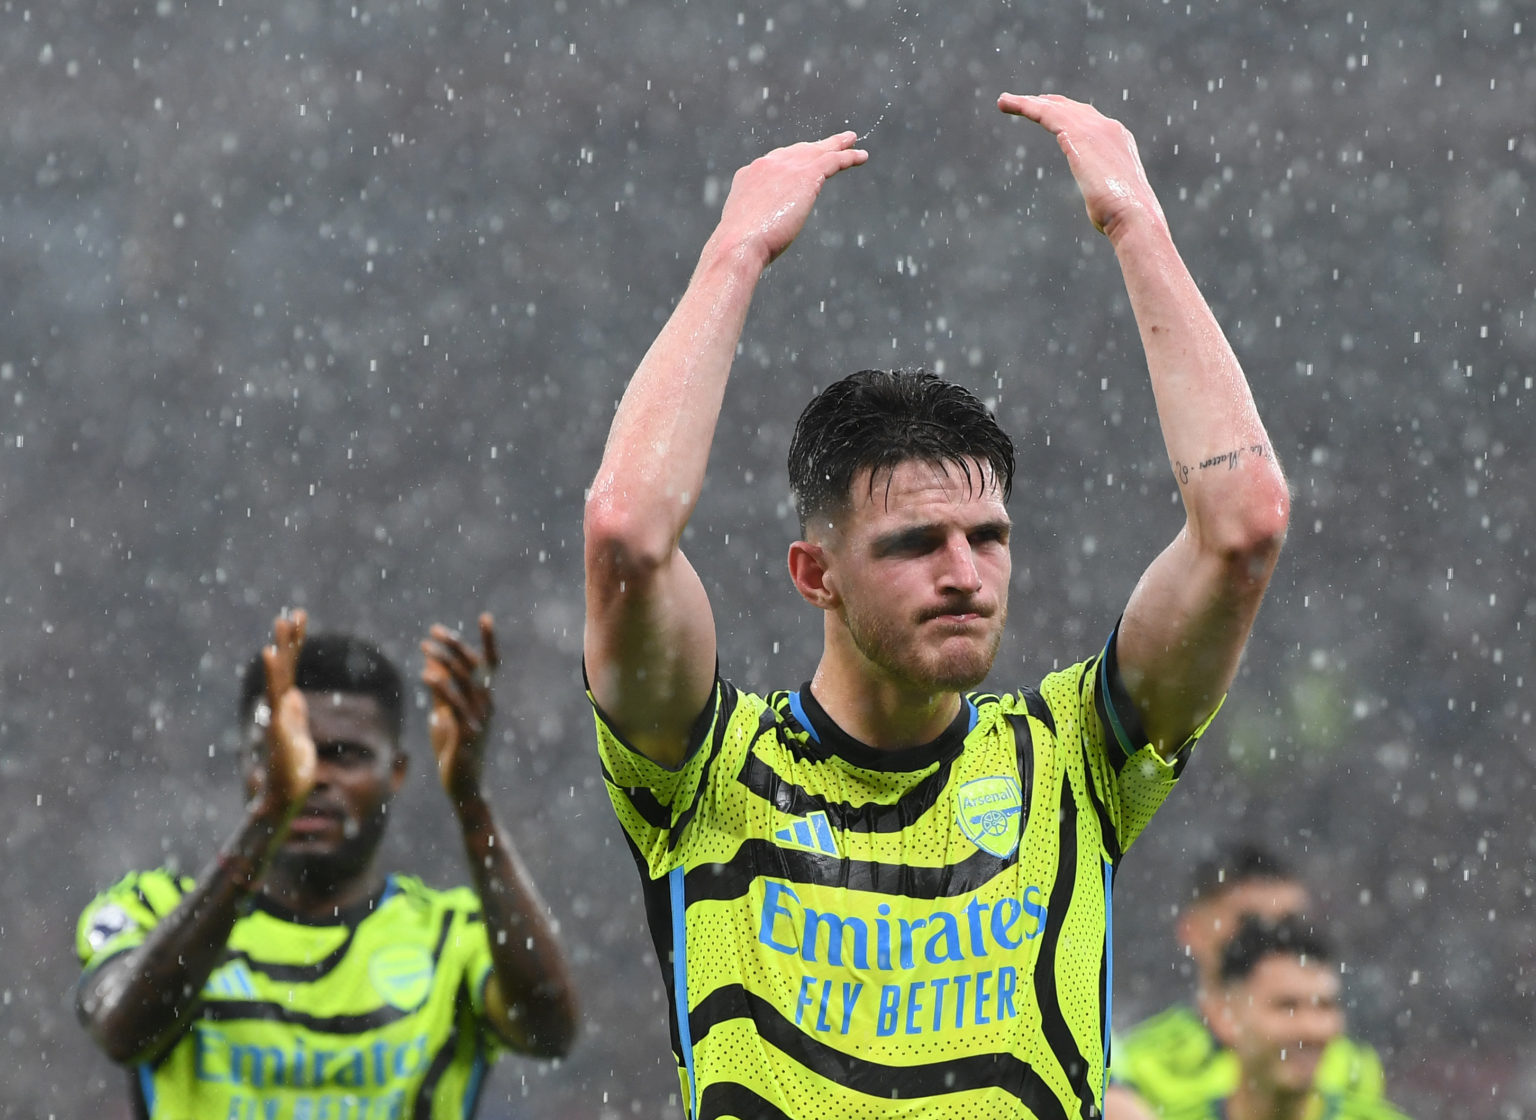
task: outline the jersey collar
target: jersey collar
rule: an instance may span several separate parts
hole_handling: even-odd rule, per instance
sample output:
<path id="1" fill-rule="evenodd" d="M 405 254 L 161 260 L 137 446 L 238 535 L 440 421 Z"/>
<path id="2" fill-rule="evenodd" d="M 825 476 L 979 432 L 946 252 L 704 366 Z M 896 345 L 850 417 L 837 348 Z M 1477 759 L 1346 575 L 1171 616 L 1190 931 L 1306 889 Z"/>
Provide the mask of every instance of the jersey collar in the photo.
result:
<path id="1" fill-rule="evenodd" d="M 796 720 L 825 752 L 862 769 L 887 772 L 919 771 L 956 754 L 963 748 L 965 738 L 976 725 L 978 713 L 970 697 L 962 696 L 962 705 L 954 720 L 938 737 L 928 743 L 900 749 L 881 749 L 872 747 L 844 732 L 823 709 L 812 693 L 810 682 L 806 682 L 799 690 L 790 694 L 790 708 Z"/>
<path id="2" fill-rule="evenodd" d="M 285 922 L 299 925 L 320 927 L 331 926 L 356 926 L 379 908 L 397 890 L 394 875 L 387 875 L 381 888 L 371 896 L 352 905 L 318 917 L 305 916 L 298 913 L 259 892 L 252 896 L 249 903 L 251 911 L 260 911 Z"/>

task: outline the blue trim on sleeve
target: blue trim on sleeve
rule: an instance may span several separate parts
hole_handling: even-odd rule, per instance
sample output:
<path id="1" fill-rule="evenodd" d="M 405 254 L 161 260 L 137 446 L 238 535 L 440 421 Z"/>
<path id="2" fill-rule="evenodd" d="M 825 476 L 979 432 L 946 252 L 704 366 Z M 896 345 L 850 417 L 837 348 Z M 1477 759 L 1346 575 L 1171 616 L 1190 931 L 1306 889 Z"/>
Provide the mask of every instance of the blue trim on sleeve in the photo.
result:
<path id="1" fill-rule="evenodd" d="M 385 886 L 375 906 L 375 910 L 382 908 L 385 903 L 392 897 L 400 891 L 395 874 L 391 873 L 386 876 Z"/>
<path id="2" fill-rule="evenodd" d="M 1101 1073 L 1100 1100 L 1101 1106 L 1106 1092 L 1110 1058 L 1110 1042 L 1112 1030 L 1113 976 L 1113 920 L 1112 916 L 1113 864 L 1105 859 L 1104 865 L 1105 917 L 1105 939 L 1106 983 L 1103 1034 L 1103 1044 L 1104 1058 Z"/>
<path id="3" fill-rule="evenodd" d="M 156 1097 L 152 1066 L 146 1062 L 136 1067 L 140 1091 L 145 1104 L 146 1115 L 154 1115 Z"/>
<path id="4" fill-rule="evenodd" d="M 1118 624 L 1107 640 L 1100 657 L 1100 667 L 1096 683 L 1104 709 L 1109 718 L 1110 728 L 1120 746 L 1122 755 L 1129 757 L 1141 748 L 1139 743 L 1133 743 L 1114 705 L 1110 685 L 1111 659 L 1111 646 L 1118 632 Z"/>
<path id="5" fill-rule="evenodd" d="M 671 906 L 673 969 L 673 990 L 679 1041 L 688 1078 L 690 1102 L 687 1116 L 696 1117 L 698 1100 L 691 1037 L 687 988 L 686 933 L 686 907 L 684 895 L 684 870 L 680 865 L 668 873 Z"/>
<path id="6" fill-rule="evenodd" d="M 462 1104 L 461 1115 L 464 1120 L 471 1120 L 477 1109 L 480 1094 L 488 1065 L 484 1046 L 481 1040 L 477 1037 L 475 1045 L 475 1053 Z"/>
<path id="7" fill-rule="evenodd" d="M 802 703 L 799 690 L 795 690 L 789 694 L 789 701 L 792 713 L 799 724 L 803 727 L 814 742 L 820 743 L 820 738 L 808 717 Z"/>

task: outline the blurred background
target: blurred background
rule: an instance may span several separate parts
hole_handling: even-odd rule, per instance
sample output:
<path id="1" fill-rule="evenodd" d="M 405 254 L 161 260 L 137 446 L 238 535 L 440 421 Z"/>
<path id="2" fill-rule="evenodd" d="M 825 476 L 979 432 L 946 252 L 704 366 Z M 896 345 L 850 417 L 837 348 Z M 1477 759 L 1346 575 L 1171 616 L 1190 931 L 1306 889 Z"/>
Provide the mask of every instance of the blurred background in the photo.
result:
<path id="1" fill-rule="evenodd" d="M 580 507 L 619 392 L 686 282 L 737 166 L 776 144 L 857 128 L 872 159 L 830 185 L 806 231 L 761 287 L 736 366 L 709 481 L 686 545 L 714 594 L 725 673 L 747 688 L 795 687 L 814 667 L 820 629 L 783 574 L 794 523 L 782 461 L 795 415 L 811 391 L 858 367 L 926 365 L 981 392 L 1019 441 L 1012 628 L 990 686 L 1014 687 L 1098 649 L 1143 567 L 1181 523 L 1132 321 L 1109 245 L 1092 230 L 1053 140 L 993 107 L 999 91 L 1058 91 L 1091 100 L 1132 127 L 1183 252 L 1239 352 L 1295 492 L 1291 537 L 1233 695 L 1172 800 L 1125 861 L 1119 880 L 1116 1016 L 1121 1029 L 1189 989 L 1171 928 L 1192 861 L 1236 837 L 1278 847 L 1310 877 L 1345 958 L 1352 1032 L 1381 1049 L 1392 1095 L 1416 1117 L 1536 1117 L 1531 707 L 1533 455 L 1536 12 L 1502 0 L 1155 0 L 919 7 L 876 0 L 719 5 L 668 0 L 380 0 L 231 3 L 3 0 L 0 15 L 0 1003 L 0 1116 L 127 1116 L 124 1080 L 79 1031 L 72 1011 L 74 921 L 90 897 L 130 869 L 168 864 L 194 871 L 239 818 L 232 730 L 237 674 L 285 604 L 378 640 L 415 674 L 427 625 L 496 614 L 504 646 L 495 796 L 561 924 L 587 1015 L 579 1049 L 557 1066 L 507 1059 L 493 1073 L 481 1117 L 677 1117 L 661 985 L 632 866 L 602 789 L 580 677 Z M 467 878 L 446 803 L 432 778 L 419 700 L 410 727 L 417 764 L 392 823 L 388 862 L 444 886 Z"/>

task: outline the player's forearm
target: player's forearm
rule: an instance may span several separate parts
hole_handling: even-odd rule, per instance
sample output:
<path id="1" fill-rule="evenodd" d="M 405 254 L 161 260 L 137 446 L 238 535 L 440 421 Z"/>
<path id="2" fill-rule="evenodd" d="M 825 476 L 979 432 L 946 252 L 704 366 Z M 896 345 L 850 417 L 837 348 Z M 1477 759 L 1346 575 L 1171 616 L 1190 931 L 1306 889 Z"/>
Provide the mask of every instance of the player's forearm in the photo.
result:
<path id="1" fill-rule="evenodd" d="M 726 239 L 718 232 L 703 252 L 689 287 L 627 386 L 611 428 L 603 458 L 587 503 L 588 540 L 619 560 L 619 570 L 663 563 L 675 548 L 702 489 L 706 465 L 732 362 L 755 286 L 764 266 L 759 252 Z"/>
<path id="2" fill-rule="evenodd" d="M 242 902 L 255 887 L 287 822 L 288 814 L 269 812 L 253 807 L 239 831 L 201 873 L 195 886 L 169 915 L 151 930 L 143 943 L 120 958 L 107 962 L 82 988 L 78 1002 L 78 1015 L 94 1039 L 114 1061 L 125 1063 L 154 1054 L 181 1035 L 190 1024 L 190 1010 L 200 997 L 205 983 L 222 958 Z"/>
<path id="3" fill-rule="evenodd" d="M 1187 513 L 1191 533 L 1202 546 L 1217 552 L 1265 551 L 1277 547 L 1287 525 L 1289 502 L 1286 484 L 1237 357 L 1175 248 L 1164 222 L 1149 215 L 1112 232 L 1112 236 L 1143 345 L 1166 448 Z"/>
<path id="4" fill-rule="evenodd" d="M 496 1029 L 525 1052 L 543 1057 L 564 1056 L 574 1040 L 577 1024 L 575 998 L 567 967 L 546 909 L 516 851 L 482 797 L 470 797 L 457 803 L 466 854 L 481 903 L 490 947 L 498 1000 L 487 999 L 489 1014 L 502 1017 Z"/>

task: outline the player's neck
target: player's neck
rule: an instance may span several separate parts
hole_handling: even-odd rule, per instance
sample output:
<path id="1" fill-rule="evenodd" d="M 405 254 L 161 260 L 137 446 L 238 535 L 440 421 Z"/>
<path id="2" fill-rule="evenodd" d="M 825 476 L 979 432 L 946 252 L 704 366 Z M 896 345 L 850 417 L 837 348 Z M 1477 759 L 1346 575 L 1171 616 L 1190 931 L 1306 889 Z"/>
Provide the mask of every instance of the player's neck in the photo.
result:
<path id="1" fill-rule="evenodd" d="M 357 906 L 378 894 L 383 887 L 383 876 L 377 871 L 374 860 L 360 873 L 336 879 L 306 871 L 303 867 L 275 861 L 262 884 L 262 894 L 278 906 L 306 919 L 326 919 Z"/>
<path id="2" fill-rule="evenodd" d="M 1315 1107 L 1319 1102 L 1317 1095 L 1311 1091 L 1297 1093 L 1261 1088 L 1245 1078 L 1227 1101 L 1227 1120 L 1311 1120 L 1317 1113 Z"/>
<path id="3" fill-rule="evenodd" d="M 923 745 L 937 739 L 956 717 L 961 701 L 958 691 L 916 692 L 889 680 L 876 678 L 828 652 L 824 654 L 810 685 L 817 702 L 844 733 L 873 748 L 893 750 Z"/>

